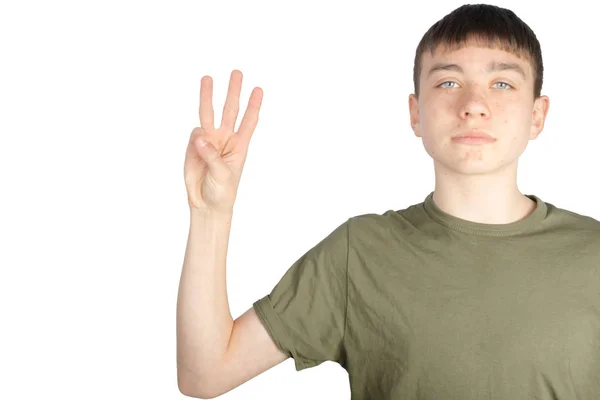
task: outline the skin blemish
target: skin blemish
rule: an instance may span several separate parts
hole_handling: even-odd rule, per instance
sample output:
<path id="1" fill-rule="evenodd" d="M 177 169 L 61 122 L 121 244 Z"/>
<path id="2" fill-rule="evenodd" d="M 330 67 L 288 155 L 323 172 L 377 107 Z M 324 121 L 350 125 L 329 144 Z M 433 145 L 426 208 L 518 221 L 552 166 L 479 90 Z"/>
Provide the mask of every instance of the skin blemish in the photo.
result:
<path id="1" fill-rule="evenodd" d="M 463 156 L 463 161 L 479 161 L 483 160 L 483 152 L 480 150 L 468 150 Z"/>

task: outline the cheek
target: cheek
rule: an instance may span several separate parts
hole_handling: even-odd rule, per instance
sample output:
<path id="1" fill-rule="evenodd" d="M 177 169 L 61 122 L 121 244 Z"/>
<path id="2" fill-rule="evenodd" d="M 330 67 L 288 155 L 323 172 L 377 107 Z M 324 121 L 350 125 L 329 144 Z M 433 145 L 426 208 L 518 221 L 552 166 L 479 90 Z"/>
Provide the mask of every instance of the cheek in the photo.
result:
<path id="1" fill-rule="evenodd" d="M 422 127 L 433 127 L 439 125 L 439 123 L 445 119 L 443 116 L 447 114 L 447 110 L 448 104 L 437 101 L 431 101 L 426 104 L 420 111 L 420 119 Z"/>
<path id="2" fill-rule="evenodd" d="M 504 107 L 499 107 L 496 113 L 496 119 L 499 124 L 503 126 L 509 127 L 509 126 L 513 129 L 521 129 L 525 126 L 528 126 L 531 122 L 531 115 L 527 114 L 525 107 L 502 106 Z"/>
<path id="3" fill-rule="evenodd" d="M 524 103 L 521 99 L 513 98 L 500 99 L 493 102 L 494 106 L 495 107 L 491 110 L 504 118 L 514 119 L 512 117 L 519 117 L 525 114 L 524 110 L 531 110 L 531 106 Z"/>
<path id="4" fill-rule="evenodd" d="M 456 115 L 458 105 L 457 107 L 456 103 L 450 99 L 437 99 L 437 101 L 430 102 L 427 106 L 426 118 L 429 120 L 431 125 L 447 124 L 449 120 L 449 117 Z"/>
<path id="5" fill-rule="evenodd" d="M 510 104 L 498 102 L 495 106 L 493 113 L 495 116 L 497 126 L 512 130 L 523 130 L 524 126 L 527 129 L 531 122 L 531 116 L 525 111 L 528 107 L 520 103 L 512 103 Z"/>

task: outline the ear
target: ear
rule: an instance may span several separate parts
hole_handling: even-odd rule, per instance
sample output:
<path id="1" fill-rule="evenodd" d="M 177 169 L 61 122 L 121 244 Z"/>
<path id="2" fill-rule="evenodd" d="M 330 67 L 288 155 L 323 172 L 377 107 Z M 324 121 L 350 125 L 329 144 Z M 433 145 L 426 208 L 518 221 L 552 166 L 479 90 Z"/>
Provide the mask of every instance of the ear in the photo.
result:
<path id="1" fill-rule="evenodd" d="M 420 123 L 419 112 L 418 97 L 414 94 L 409 94 L 409 108 L 410 120 L 411 126 L 414 132 L 417 137 L 421 137 Z"/>
<path id="2" fill-rule="evenodd" d="M 546 96 L 541 96 L 536 98 L 534 102 L 532 120 L 530 135 L 530 140 L 536 139 L 542 131 L 544 126 L 545 121 L 549 108 L 549 98 Z"/>

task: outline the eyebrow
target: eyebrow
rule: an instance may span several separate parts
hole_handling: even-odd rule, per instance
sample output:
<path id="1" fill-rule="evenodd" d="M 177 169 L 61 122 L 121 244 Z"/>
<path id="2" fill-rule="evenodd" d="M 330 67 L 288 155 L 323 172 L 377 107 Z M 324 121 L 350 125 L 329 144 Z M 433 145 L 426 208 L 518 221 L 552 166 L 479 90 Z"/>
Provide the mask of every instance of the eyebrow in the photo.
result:
<path id="1" fill-rule="evenodd" d="M 488 73 L 507 70 L 513 70 L 519 73 L 525 80 L 526 78 L 525 72 L 521 66 L 515 63 L 503 62 L 492 61 L 487 65 L 486 70 Z M 463 69 L 459 65 L 451 63 L 435 63 L 429 71 L 427 76 L 430 77 L 434 72 L 446 70 L 459 72 L 460 73 L 464 73 Z"/>

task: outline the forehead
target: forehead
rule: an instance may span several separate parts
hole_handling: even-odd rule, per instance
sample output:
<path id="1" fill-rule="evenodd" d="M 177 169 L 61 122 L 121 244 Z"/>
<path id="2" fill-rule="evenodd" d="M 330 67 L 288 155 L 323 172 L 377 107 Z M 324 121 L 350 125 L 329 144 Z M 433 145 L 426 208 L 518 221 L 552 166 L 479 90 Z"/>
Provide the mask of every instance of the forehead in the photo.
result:
<path id="1" fill-rule="evenodd" d="M 533 71 L 530 59 L 526 53 L 522 52 L 516 52 L 500 44 L 493 44 L 470 41 L 470 42 L 458 44 L 441 44 L 429 51 L 423 52 L 422 65 L 422 71 L 427 72 L 432 65 L 442 63 L 457 64 L 465 69 L 474 68 L 489 67 L 491 63 L 516 64 L 521 67 L 527 77 L 531 77 Z"/>

